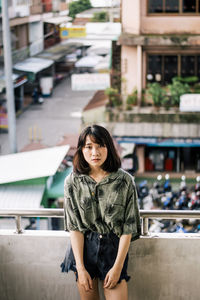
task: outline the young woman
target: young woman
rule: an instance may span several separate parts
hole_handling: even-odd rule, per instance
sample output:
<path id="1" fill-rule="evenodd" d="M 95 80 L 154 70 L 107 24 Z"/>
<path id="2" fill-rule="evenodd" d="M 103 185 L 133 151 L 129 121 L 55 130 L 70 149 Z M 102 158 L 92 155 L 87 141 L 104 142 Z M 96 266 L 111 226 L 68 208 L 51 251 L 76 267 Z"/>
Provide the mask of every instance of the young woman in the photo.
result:
<path id="1" fill-rule="evenodd" d="M 65 217 L 65 229 L 70 232 L 71 245 L 67 252 L 65 259 L 61 266 L 63 272 L 71 270 L 75 273 L 81 300 L 99 300 L 98 285 L 98 279 L 103 280 L 103 287 L 106 300 L 128 300 L 127 283 L 130 277 L 127 275 L 128 253 L 130 242 L 139 238 L 140 234 L 140 223 L 135 184 L 131 175 L 121 169 L 120 170 L 121 162 L 109 133 L 105 128 L 97 125 L 93 125 L 84 129 L 80 135 L 76 152 L 73 161 L 74 171 L 66 178 L 64 187 L 65 195 L 64 207 Z"/>

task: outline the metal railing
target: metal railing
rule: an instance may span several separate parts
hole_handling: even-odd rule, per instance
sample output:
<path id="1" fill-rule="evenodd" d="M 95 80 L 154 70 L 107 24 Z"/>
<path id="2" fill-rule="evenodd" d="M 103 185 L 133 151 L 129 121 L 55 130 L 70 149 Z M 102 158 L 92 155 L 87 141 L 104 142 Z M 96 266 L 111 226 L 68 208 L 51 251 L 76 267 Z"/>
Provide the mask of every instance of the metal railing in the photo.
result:
<path id="1" fill-rule="evenodd" d="M 146 236 L 150 233 L 148 231 L 149 223 L 149 219 L 192 219 L 190 218 L 196 219 L 200 219 L 200 211 L 178 210 L 140 210 L 140 216 L 142 220 L 142 235 Z M 25 210 L 19 209 L 21 210 L 0 209 L 0 216 L 7 217 L 15 217 L 16 225 L 16 233 L 21 234 L 19 233 L 23 233 L 23 231 L 21 227 L 21 217 L 44 217 L 63 218 L 64 216 L 64 210 L 62 209 L 43 209 L 29 210 Z"/>

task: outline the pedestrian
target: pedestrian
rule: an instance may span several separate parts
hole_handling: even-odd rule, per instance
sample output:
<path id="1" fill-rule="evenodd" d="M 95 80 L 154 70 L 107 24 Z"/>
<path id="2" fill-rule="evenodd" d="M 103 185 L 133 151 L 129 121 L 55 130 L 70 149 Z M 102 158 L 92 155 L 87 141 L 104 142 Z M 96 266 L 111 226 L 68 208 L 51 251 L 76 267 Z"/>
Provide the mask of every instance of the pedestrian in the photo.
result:
<path id="1" fill-rule="evenodd" d="M 98 279 L 102 281 L 104 293 L 106 300 L 124 300 L 128 299 L 127 282 L 130 278 L 127 273 L 128 259 L 128 251 L 131 241 L 138 239 L 140 235 L 140 222 L 135 185 L 132 176 L 120 168 L 121 162 L 109 133 L 104 127 L 97 125 L 85 127 L 79 137 L 77 150 L 74 156 L 73 163 L 73 172 L 66 178 L 64 186 L 64 201 L 65 229 L 70 232 L 70 238 L 71 242 L 65 257 L 64 261 L 61 265 L 63 272 L 74 271 L 81 300 L 99 300 L 98 285 Z"/>

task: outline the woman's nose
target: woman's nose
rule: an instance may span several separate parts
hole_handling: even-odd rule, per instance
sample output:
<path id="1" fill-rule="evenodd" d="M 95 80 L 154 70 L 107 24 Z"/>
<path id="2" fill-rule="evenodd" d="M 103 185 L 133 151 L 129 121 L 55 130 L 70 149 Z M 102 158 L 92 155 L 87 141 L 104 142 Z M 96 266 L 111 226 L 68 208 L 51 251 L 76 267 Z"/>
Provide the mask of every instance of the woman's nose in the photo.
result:
<path id="1" fill-rule="evenodd" d="M 99 150 L 98 149 L 94 147 L 92 150 L 92 154 L 94 155 L 98 155 L 99 154 Z"/>

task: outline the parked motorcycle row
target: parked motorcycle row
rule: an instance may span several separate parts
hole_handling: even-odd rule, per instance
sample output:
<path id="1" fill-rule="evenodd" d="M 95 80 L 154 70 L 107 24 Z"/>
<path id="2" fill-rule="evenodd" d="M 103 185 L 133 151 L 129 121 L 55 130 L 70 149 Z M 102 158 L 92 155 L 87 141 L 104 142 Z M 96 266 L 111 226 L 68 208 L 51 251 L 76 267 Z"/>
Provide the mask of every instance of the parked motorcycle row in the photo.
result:
<path id="1" fill-rule="evenodd" d="M 163 181 L 162 175 L 158 175 L 152 187 L 149 187 L 147 180 L 142 181 L 137 185 L 138 197 L 139 205 L 140 209 L 149 210 L 153 209 L 176 210 L 200 210 L 200 176 L 196 176 L 196 183 L 194 187 L 188 187 L 186 183 L 186 179 L 185 175 L 182 175 L 178 190 L 173 191 L 172 186 L 170 182 L 170 177 L 167 173 Z M 200 232 L 200 220 L 195 219 L 183 220 L 175 221 L 177 220 L 166 220 L 156 219 L 150 221 L 149 233 L 150 232 Z"/>

